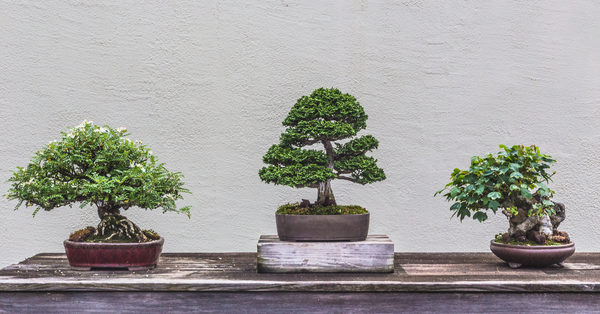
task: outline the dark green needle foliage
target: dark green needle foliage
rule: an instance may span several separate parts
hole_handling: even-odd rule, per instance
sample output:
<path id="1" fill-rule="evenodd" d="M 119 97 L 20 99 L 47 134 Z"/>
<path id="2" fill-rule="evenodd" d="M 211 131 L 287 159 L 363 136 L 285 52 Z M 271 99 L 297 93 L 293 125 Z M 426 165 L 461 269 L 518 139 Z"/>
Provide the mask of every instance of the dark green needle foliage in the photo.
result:
<path id="1" fill-rule="evenodd" d="M 366 127 L 367 116 L 356 98 L 348 94 L 344 94 L 337 89 L 316 89 L 310 96 L 302 96 L 295 104 L 282 124 L 286 127 L 286 131 L 280 135 L 280 144 L 272 145 L 263 158 L 263 162 L 270 165 L 259 170 L 260 179 L 265 182 L 296 187 L 307 187 L 318 188 L 317 204 L 326 205 L 336 204 L 330 184 L 332 179 L 341 179 L 362 184 L 372 183 L 385 179 L 384 171 L 378 167 L 374 158 L 365 156 L 365 153 L 378 147 L 378 142 L 371 134 L 355 138 L 358 132 Z M 319 143 L 323 145 L 325 151 L 304 149 L 304 147 Z M 351 138 L 353 139 L 343 144 L 333 142 Z"/>
<path id="2" fill-rule="evenodd" d="M 519 213 L 518 209 L 523 210 L 530 216 L 536 215 L 541 216 L 554 214 L 554 203 L 548 199 L 555 193 L 546 186 L 554 173 L 550 174 L 546 171 L 555 160 L 551 157 L 540 153 L 539 148 L 535 146 L 526 147 L 521 145 L 517 145 L 510 147 L 499 145 L 504 150 L 495 155 L 489 154 L 483 158 L 475 156 L 471 158 L 471 166 L 466 170 L 455 169 L 451 175 L 451 182 L 447 184 L 445 188 L 435 193 L 437 195 L 448 189 L 450 190 L 444 195 L 448 201 L 456 201 L 450 208 L 461 220 L 473 214 L 473 218 L 481 222 L 488 218 L 485 211 L 491 210 L 495 213 L 500 207 L 515 215 Z"/>
<path id="3" fill-rule="evenodd" d="M 107 126 L 101 127 L 92 124 L 92 122 L 85 121 L 67 133 L 63 132 L 61 141 L 51 142 L 35 154 L 28 166 L 19 168 L 8 181 L 13 185 L 5 196 L 10 200 L 18 200 L 17 209 L 24 203 L 28 207 L 35 207 L 34 216 L 41 209 L 48 211 L 63 206 L 79 202 L 82 209 L 87 205 L 95 205 L 101 221 L 95 236 L 107 239 L 120 238 L 128 238 L 138 241 L 147 241 L 145 235 L 137 226 L 120 214 L 120 209 L 126 210 L 133 206 L 148 209 L 161 208 L 165 211 L 183 212 L 189 216 L 190 206 L 178 209 L 175 205 L 175 200 L 182 199 L 181 193 L 190 193 L 183 187 L 182 176 L 179 172 L 169 172 L 157 159 L 145 145 L 125 138 L 127 134 L 124 128 L 113 129 Z"/>

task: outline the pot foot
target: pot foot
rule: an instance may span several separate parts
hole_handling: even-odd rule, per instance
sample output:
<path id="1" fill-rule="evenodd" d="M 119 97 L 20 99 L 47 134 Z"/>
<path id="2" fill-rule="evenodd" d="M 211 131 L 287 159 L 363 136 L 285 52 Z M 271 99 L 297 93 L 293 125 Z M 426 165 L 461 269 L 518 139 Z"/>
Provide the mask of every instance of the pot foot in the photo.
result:
<path id="1" fill-rule="evenodd" d="M 564 262 L 559 262 L 561 263 L 557 263 L 558 266 L 562 268 L 566 267 L 565 266 Z"/>
<path id="2" fill-rule="evenodd" d="M 523 265 L 519 263 L 508 262 L 510 268 L 517 269 L 515 268 L 519 268 Z"/>
<path id="3" fill-rule="evenodd" d="M 128 267 L 128 270 L 131 271 L 137 271 L 150 270 L 156 267 L 156 265 L 151 265 L 149 266 L 136 266 Z"/>
<path id="4" fill-rule="evenodd" d="M 77 271 L 87 271 L 91 270 L 91 267 L 85 267 L 75 266 L 71 266 L 71 269 Z"/>

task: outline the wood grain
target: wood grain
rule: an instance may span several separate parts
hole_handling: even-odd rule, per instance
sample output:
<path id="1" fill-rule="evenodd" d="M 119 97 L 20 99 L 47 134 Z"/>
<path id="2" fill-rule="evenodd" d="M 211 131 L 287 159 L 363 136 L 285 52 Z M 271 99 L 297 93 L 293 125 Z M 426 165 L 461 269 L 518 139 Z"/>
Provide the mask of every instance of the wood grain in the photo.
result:
<path id="1" fill-rule="evenodd" d="M 135 313 L 139 312 L 156 313 L 213 312 L 246 313 L 410 313 L 418 312 L 433 313 L 592 313 L 600 307 L 600 253 L 577 253 L 567 260 L 565 268 L 551 267 L 539 269 L 527 268 L 513 269 L 490 253 L 395 253 L 394 273 L 257 273 L 257 253 L 163 253 L 156 269 L 135 272 L 124 269 L 94 269 L 90 271 L 71 271 L 64 254 L 45 253 L 36 255 L 22 262 L 0 270 L 0 313 L 74 313 L 90 311 L 98 313 Z"/>
<path id="2" fill-rule="evenodd" d="M 263 273 L 323 272 L 361 272 L 390 273 L 394 271 L 394 244 L 386 235 L 369 235 L 365 241 L 347 242 L 292 242 L 282 241 L 275 235 L 262 235 L 259 240 L 257 246 L 257 271 Z"/>
<path id="3" fill-rule="evenodd" d="M 180 291 L 231 292 L 235 291 L 324 292 L 497 292 L 600 292 L 600 253 L 577 253 L 566 261 L 566 268 L 551 267 L 540 269 L 525 268 L 513 269 L 490 253 L 395 253 L 394 273 L 291 273 L 285 274 L 257 272 L 257 253 L 163 253 L 156 269 L 134 272 L 123 269 L 94 269 L 90 271 L 77 271 L 71 270 L 64 254 L 46 254 L 36 255 L 18 264 L 12 265 L 0 270 L 0 291 Z"/>

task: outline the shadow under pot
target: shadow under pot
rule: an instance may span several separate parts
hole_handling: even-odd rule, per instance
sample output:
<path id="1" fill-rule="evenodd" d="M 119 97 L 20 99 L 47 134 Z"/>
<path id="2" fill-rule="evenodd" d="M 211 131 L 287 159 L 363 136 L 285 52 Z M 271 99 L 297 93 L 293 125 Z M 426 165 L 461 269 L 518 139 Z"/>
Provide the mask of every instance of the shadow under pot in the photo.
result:
<path id="1" fill-rule="evenodd" d="M 154 268 L 158 262 L 164 242 L 164 238 L 159 238 L 161 239 L 148 242 L 136 243 L 104 243 L 82 242 L 75 242 L 68 240 L 64 241 L 65 249 L 69 263 L 74 270 L 89 270 L 92 268 L 127 268 L 130 270 L 146 270 Z"/>
<path id="2" fill-rule="evenodd" d="M 517 245 L 498 243 L 492 240 L 490 246 L 491 251 L 498 257 L 508 263 L 511 268 L 517 268 L 522 266 L 545 267 L 555 264 L 561 267 L 564 267 L 564 261 L 575 252 L 575 248 L 574 243 L 565 244 L 563 245 L 541 246 L 533 246 Z"/>
<path id="3" fill-rule="evenodd" d="M 365 214 L 343 215 L 296 215 L 276 214 L 276 222 L 278 235 L 281 241 L 364 241 L 368 234 L 370 213 Z"/>

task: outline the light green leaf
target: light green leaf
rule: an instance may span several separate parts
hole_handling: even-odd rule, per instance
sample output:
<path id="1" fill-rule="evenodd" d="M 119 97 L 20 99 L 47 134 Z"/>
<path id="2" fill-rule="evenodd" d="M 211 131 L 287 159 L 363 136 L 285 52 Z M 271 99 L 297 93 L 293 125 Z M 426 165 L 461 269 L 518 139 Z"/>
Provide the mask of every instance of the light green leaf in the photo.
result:
<path id="1" fill-rule="evenodd" d="M 523 178 L 523 175 L 519 172 L 514 172 L 509 176 L 512 178 Z"/>
<path id="2" fill-rule="evenodd" d="M 497 192 L 490 192 L 487 196 L 491 199 L 493 200 L 498 199 L 502 197 L 501 193 Z"/>
<path id="3" fill-rule="evenodd" d="M 546 206 L 554 206 L 554 203 L 551 201 L 547 200 L 543 200 L 542 203 Z"/>

